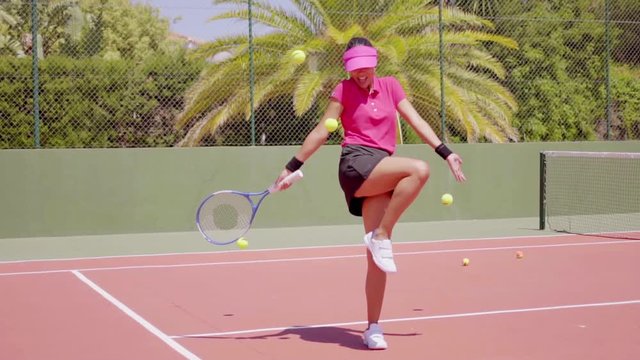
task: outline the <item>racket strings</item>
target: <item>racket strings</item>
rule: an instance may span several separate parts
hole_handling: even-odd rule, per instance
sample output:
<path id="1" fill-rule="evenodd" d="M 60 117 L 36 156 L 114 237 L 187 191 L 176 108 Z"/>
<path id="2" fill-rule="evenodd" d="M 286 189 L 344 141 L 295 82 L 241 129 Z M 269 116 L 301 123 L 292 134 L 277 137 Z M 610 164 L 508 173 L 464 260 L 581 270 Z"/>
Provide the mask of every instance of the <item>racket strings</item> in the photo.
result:
<path id="1" fill-rule="evenodd" d="M 233 193 L 223 193 L 212 196 L 200 211 L 200 226 L 209 238 L 217 242 L 223 243 L 232 241 L 242 236 L 250 227 L 253 210 L 252 206 L 248 198 L 242 195 Z"/>

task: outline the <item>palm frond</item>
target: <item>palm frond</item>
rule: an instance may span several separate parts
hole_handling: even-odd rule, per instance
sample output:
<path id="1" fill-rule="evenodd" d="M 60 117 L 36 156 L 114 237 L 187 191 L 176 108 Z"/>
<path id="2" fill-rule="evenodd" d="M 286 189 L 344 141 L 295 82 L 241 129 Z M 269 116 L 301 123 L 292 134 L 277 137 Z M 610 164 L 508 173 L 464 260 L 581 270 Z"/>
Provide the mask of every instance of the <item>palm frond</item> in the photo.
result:
<path id="1" fill-rule="evenodd" d="M 296 14 L 277 6 L 273 6 L 267 3 L 256 3 L 256 10 L 252 11 L 251 20 L 288 34 L 289 36 L 303 39 L 307 36 L 312 34 L 305 19 Z M 229 11 L 214 16 L 209 19 L 211 21 L 227 19 L 240 19 L 248 21 L 249 17 L 248 9 L 245 7 Z"/>
<path id="2" fill-rule="evenodd" d="M 311 32 L 315 35 L 320 35 L 324 33 L 328 24 L 325 22 L 329 19 L 325 14 L 323 9 L 318 2 L 314 1 L 300 0 L 291 0 L 291 1 L 301 13 L 308 22 Z"/>
<path id="3" fill-rule="evenodd" d="M 297 82 L 293 96 L 294 108 L 297 116 L 300 116 L 307 112 L 313 105 L 317 98 L 318 94 L 324 92 L 324 85 L 330 78 L 329 74 L 321 72 L 310 72 L 302 75 Z"/>
<path id="4" fill-rule="evenodd" d="M 473 48 L 468 49 L 452 48 L 446 53 L 447 61 L 458 64 L 460 67 L 471 68 L 475 70 L 488 71 L 500 79 L 505 79 L 506 75 L 506 70 L 500 61 L 491 55 L 490 53 L 483 49 Z"/>
<path id="5" fill-rule="evenodd" d="M 464 84 L 464 87 L 473 91 L 484 94 L 494 100 L 503 104 L 511 111 L 517 111 L 517 102 L 514 96 L 511 92 L 496 81 L 489 78 L 481 76 L 466 69 L 462 68 L 449 66 L 446 72 L 446 78 L 456 83 Z"/>
<path id="6" fill-rule="evenodd" d="M 478 141 L 478 125 L 473 117 L 471 109 L 471 104 L 467 101 L 466 90 L 455 85 L 450 82 L 444 82 L 445 103 L 452 116 L 449 118 L 448 125 L 454 125 L 461 126 L 462 131 L 466 136 L 467 142 L 474 143 Z"/>
<path id="7" fill-rule="evenodd" d="M 240 58 L 236 58 L 228 64 L 221 66 L 212 66 L 205 70 L 198 80 L 187 92 L 185 96 L 186 103 L 184 112 L 177 117 L 176 127 L 181 128 L 188 124 L 192 120 L 212 108 L 222 104 L 236 92 L 238 83 L 246 83 L 246 81 L 241 81 L 239 78 L 243 73 L 242 69 L 247 67 L 246 61 Z"/>
<path id="8" fill-rule="evenodd" d="M 454 32 L 446 31 L 444 34 L 444 41 L 448 46 L 457 45 L 464 45 L 475 46 L 482 42 L 491 42 L 507 48 L 514 49 L 518 49 L 518 43 L 512 39 L 504 36 L 482 32 L 468 30 L 470 31 L 464 31 Z"/>
<path id="9" fill-rule="evenodd" d="M 429 7 L 421 6 L 417 4 L 404 4 L 397 7 L 369 26 L 368 30 L 375 34 L 392 32 L 400 34 L 413 34 L 423 32 L 430 29 L 437 30 L 440 20 L 438 8 L 433 6 Z M 483 29 L 493 30 L 494 26 L 490 21 L 474 15 L 450 8 L 444 8 L 442 16 L 442 20 L 445 27 L 448 31 L 458 28 L 470 30 L 474 29 L 478 30 Z"/>
<path id="10" fill-rule="evenodd" d="M 333 40 L 334 43 L 340 45 L 346 45 L 350 39 L 356 36 L 363 36 L 365 33 L 360 25 L 355 24 L 343 31 L 342 31 L 332 26 L 328 27 L 326 35 Z"/>
<path id="11" fill-rule="evenodd" d="M 206 125 L 210 120 L 215 113 L 215 112 L 207 114 L 210 116 L 206 116 L 199 120 L 192 126 L 190 128 L 184 138 L 179 141 L 175 146 L 182 147 L 186 147 L 197 146 L 200 142 L 203 137 L 206 133 L 204 129 Z"/>
<path id="12" fill-rule="evenodd" d="M 249 102 L 248 87 L 244 86 L 244 91 L 239 91 L 225 103 L 225 106 L 221 107 L 206 124 L 205 129 L 207 133 L 212 134 L 222 125 L 228 120 L 234 116 L 239 114 L 243 114 L 243 110 L 245 110 L 246 106 Z M 244 112 L 245 117 L 248 117 L 246 112 Z"/>
<path id="13" fill-rule="evenodd" d="M 483 137 L 494 143 L 503 143 L 508 140 L 503 131 L 492 119 L 486 116 L 486 113 L 481 105 L 481 103 L 477 101 L 472 101 L 471 111 L 474 120 L 477 125 L 478 135 Z M 467 93 L 470 100 L 476 95 L 471 93 Z"/>
<path id="14" fill-rule="evenodd" d="M 278 95 L 275 95 L 286 88 L 285 83 L 289 82 L 293 74 L 297 69 L 292 63 L 286 60 L 282 60 L 279 64 L 274 64 L 273 61 L 263 61 L 261 65 L 262 70 L 258 72 L 257 77 L 258 79 L 255 84 L 254 93 L 254 102 L 255 106 L 258 106 L 265 101 Z M 249 103 L 247 103 L 247 114 L 249 109 Z M 290 90 L 285 92 L 291 93 Z"/>
<path id="15" fill-rule="evenodd" d="M 518 137 L 517 132 L 511 125 L 509 120 L 517 109 L 517 104 L 513 95 L 505 88 L 495 81 L 466 70 L 458 68 L 456 69 L 448 68 L 445 78 L 453 84 L 459 84 L 456 88 L 464 88 L 467 101 L 475 107 L 475 119 L 482 119 L 484 124 L 490 125 L 502 132 L 511 140 L 517 140 Z"/>
<path id="16" fill-rule="evenodd" d="M 210 42 L 205 43 L 200 46 L 193 52 L 192 56 L 196 58 L 207 58 L 209 57 L 225 51 L 231 52 L 239 46 L 247 44 L 248 40 L 247 35 L 236 35 L 230 36 L 222 37 Z"/>
<path id="17" fill-rule="evenodd" d="M 407 44 L 404 38 L 398 35 L 390 35 L 382 40 L 377 42 L 376 46 L 379 52 L 387 59 L 395 63 L 401 63 L 407 58 L 409 51 Z"/>
<path id="18" fill-rule="evenodd" d="M 0 23 L 4 23 L 10 26 L 15 26 L 18 22 L 18 20 L 13 16 L 5 11 L 1 9 L 0 10 Z"/>
<path id="19" fill-rule="evenodd" d="M 443 21 L 447 26 L 454 25 L 464 25 L 465 28 L 469 28 L 469 26 L 479 29 L 488 29 L 493 30 L 495 27 L 493 23 L 489 20 L 465 11 L 449 6 L 443 7 Z M 435 5 L 431 10 L 437 14 L 438 9 Z"/>

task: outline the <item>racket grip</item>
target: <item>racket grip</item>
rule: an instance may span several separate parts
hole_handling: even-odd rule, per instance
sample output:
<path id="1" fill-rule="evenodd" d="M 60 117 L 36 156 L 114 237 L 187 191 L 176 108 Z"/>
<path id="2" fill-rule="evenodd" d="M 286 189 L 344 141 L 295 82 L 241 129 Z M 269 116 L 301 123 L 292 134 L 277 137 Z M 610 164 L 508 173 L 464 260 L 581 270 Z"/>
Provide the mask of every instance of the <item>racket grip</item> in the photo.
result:
<path id="1" fill-rule="evenodd" d="M 273 186 L 270 190 L 271 193 L 280 191 L 283 184 L 287 183 L 291 185 L 292 184 L 302 179 L 304 175 L 303 174 L 301 170 L 296 170 L 296 171 L 292 173 L 286 177 L 279 183 Z"/>

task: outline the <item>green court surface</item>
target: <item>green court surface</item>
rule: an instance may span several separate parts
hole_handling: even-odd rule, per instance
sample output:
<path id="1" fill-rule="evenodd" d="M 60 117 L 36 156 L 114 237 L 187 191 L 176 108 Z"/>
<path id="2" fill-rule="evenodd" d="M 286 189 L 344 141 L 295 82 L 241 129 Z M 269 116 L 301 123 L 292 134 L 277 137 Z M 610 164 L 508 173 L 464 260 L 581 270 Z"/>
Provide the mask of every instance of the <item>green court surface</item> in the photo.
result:
<path id="1" fill-rule="evenodd" d="M 225 251 L 238 250 L 235 245 L 219 246 L 210 244 L 196 231 L 190 232 L 176 232 L 48 237 L 10 238 L 0 239 L 0 261 L 9 261 L 114 256 Z M 538 218 L 510 218 L 506 219 L 418 222 L 404 222 L 397 225 L 393 237 L 396 242 L 430 241 L 464 239 L 480 239 L 510 237 L 524 237 L 548 235 L 554 232 L 538 230 Z M 251 244 L 246 251 L 262 249 L 320 246 L 353 245 L 362 243 L 363 230 L 361 225 L 341 225 L 337 226 L 324 226 L 273 228 L 259 228 L 250 230 L 246 237 Z"/>

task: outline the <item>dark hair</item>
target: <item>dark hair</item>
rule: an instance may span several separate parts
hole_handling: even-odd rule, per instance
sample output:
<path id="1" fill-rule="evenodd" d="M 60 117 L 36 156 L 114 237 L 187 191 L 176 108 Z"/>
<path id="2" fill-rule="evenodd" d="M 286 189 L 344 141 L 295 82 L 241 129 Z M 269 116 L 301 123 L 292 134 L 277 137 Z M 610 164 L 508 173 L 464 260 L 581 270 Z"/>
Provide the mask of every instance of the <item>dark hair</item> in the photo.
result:
<path id="1" fill-rule="evenodd" d="M 350 49 L 356 46 L 362 46 L 362 45 L 366 46 L 373 47 L 373 44 L 367 39 L 363 37 L 354 37 L 352 38 L 351 38 L 346 47 L 345 51 Z"/>

